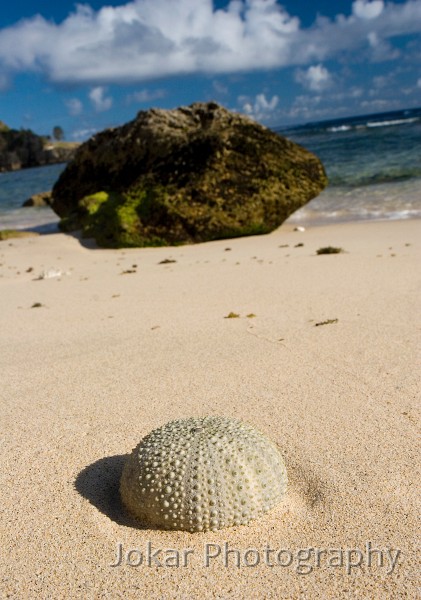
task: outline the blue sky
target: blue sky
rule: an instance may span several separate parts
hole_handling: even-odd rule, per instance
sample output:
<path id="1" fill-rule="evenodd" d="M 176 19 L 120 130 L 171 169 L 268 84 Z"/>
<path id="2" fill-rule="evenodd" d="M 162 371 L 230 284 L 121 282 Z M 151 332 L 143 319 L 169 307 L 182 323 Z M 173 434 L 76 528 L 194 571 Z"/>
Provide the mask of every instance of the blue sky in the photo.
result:
<path id="1" fill-rule="evenodd" d="M 137 112 L 152 107 L 170 108 L 198 101 L 215 100 L 230 109 L 245 113 L 270 127 L 421 106 L 421 0 L 323 0 L 311 2 L 307 0 L 216 0 L 136 0 L 124 2 L 94 0 L 84 5 L 65 0 L 14 0 L 0 5 L 0 119 L 13 128 L 29 128 L 40 134 L 50 134 L 54 126 L 62 126 L 67 140 L 81 140 L 104 128 L 119 125 L 134 118 Z"/>

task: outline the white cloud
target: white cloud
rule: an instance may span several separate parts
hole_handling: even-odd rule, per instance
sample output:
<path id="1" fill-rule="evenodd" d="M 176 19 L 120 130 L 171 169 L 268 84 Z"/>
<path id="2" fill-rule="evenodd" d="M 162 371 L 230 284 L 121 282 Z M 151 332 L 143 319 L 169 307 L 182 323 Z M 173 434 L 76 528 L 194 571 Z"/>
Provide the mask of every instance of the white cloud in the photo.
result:
<path id="1" fill-rule="evenodd" d="M 215 10 L 211 0 L 135 0 L 122 6 L 104 7 L 97 12 L 84 5 L 76 5 L 76 11 L 59 25 L 49 22 L 38 16 L 0 31 L 0 59 L 9 70 L 43 70 L 53 81 L 97 84 L 140 81 L 145 79 L 178 74 L 204 72 L 215 73 L 276 66 L 283 62 L 289 46 L 289 38 L 300 28 L 298 19 L 290 17 L 275 0 L 232 0 L 225 9 Z"/>
<path id="2" fill-rule="evenodd" d="M 115 83 L 132 83 L 165 76 L 200 73 L 215 74 L 312 64 L 336 57 L 346 52 L 351 59 L 357 56 L 357 51 L 370 47 L 369 37 L 370 33 L 372 50 L 378 53 L 382 43 L 396 36 L 421 33 L 421 0 L 409 0 L 396 4 L 379 0 L 355 0 L 350 16 L 339 15 L 335 20 L 320 17 L 311 28 L 302 29 L 298 19 L 292 16 L 275 0 L 231 0 L 224 9 L 216 9 L 211 0 L 134 0 L 118 7 L 104 6 L 97 12 L 86 5 L 77 4 L 75 10 L 62 23 L 56 24 L 39 16 L 24 20 L 0 31 L 0 68 L 5 78 L 15 72 L 31 70 L 42 73 L 54 82 L 75 83 L 99 86 Z M 390 51 L 382 59 L 390 59 Z"/>
<path id="3" fill-rule="evenodd" d="M 354 86 L 350 88 L 348 92 L 348 96 L 355 99 L 360 98 L 363 94 L 364 93 L 362 88 L 356 87 Z"/>
<path id="4" fill-rule="evenodd" d="M 320 64 L 314 66 L 310 66 L 306 71 L 302 70 L 298 70 L 295 74 L 295 80 L 308 89 L 319 92 L 324 90 L 330 87 L 332 83 L 332 77 L 327 68 Z"/>
<path id="5" fill-rule="evenodd" d="M 0 73 L 0 91 L 5 90 L 9 87 L 9 80 L 6 74 Z"/>
<path id="6" fill-rule="evenodd" d="M 417 82 L 417 87 L 421 88 L 421 78 L 419 78 Z"/>
<path id="7" fill-rule="evenodd" d="M 393 106 L 394 102 L 389 100 L 381 99 L 376 99 L 374 100 L 366 100 L 361 102 L 361 107 L 367 110 L 384 110 L 389 109 Z M 395 101 L 395 104 L 398 105 L 398 101 Z"/>
<path id="8" fill-rule="evenodd" d="M 366 90 L 357 86 L 337 90 L 341 83 L 339 80 L 337 86 L 327 95 L 322 95 L 315 93 L 304 94 L 295 97 L 291 107 L 286 113 L 286 117 L 295 123 L 300 120 L 313 121 L 344 116 L 353 112 L 361 112 L 360 109 L 366 110 L 365 103 L 362 107 L 361 102 L 365 102 Z"/>
<path id="9" fill-rule="evenodd" d="M 377 19 L 364 19 L 358 18 L 354 15 L 347 17 L 340 15 L 333 21 L 325 18 L 319 18 L 313 27 L 307 30 L 300 30 L 294 41 L 294 54 L 295 64 L 303 64 L 318 61 L 318 62 L 341 57 L 345 52 L 349 63 L 353 61 L 360 62 L 363 53 L 368 48 L 371 55 L 376 55 L 377 60 L 381 59 L 380 48 L 373 47 L 373 41 L 378 45 L 399 36 L 421 33 L 421 0 L 408 0 L 404 3 L 400 4 L 387 3 Z M 387 60 L 391 59 L 390 50 L 382 59 Z M 367 61 L 367 56 L 363 57 Z"/>
<path id="10" fill-rule="evenodd" d="M 381 39 L 376 32 L 373 31 L 368 34 L 367 38 L 371 49 L 371 57 L 370 57 L 373 62 L 380 62 L 388 60 L 394 60 L 400 56 L 400 52 L 396 49 L 391 46 L 388 41 Z"/>
<path id="11" fill-rule="evenodd" d="M 266 111 L 272 111 L 277 107 L 279 100 L 278 96 L 274 95 L 270 100 L 266 99 L 266 98 L 265 94 L 259 94 L 256 96 L 256 100 L 255 104 L 258 108 L 259 110 Z"/>
<path id="12" fill-rule="evenodd" d="M 361 19 L 370 20 L 378 17 L 382 13 L 384 8 L 384 4 L 383 0 L 372 0 L 371 2 L 367 0 L 356 0 L 352 6 L 352 11 L 355 16 Z"/>
<path id="13" fill-rule="evenodd" d="M 161 89 L 154 90 L 152 91 L 144 89 L 130 94 L 126 98 L 127 104 L 136 103 L 149 103 L 154 100 L 162 98 L 166 96 L 166 92 Z"/>
<path id="14" fill-rule="evenodd" d="M 66 101 L 66 105 L 68 109 L 70 115 L 75 116 L 79 115 L 82 113 L 83 109 L 83 105 L 81 101 L 77 98 L 72 98 Z"/>
<path id="15" fill-rule="evenodd" d="M 375 88 L 380 89 L 387 87 L 390 83 L 390 77 L 386 76 L 377 76 L 373 78 L 373 84 Z"/>
<path id="16" fill-rule="evenodd" d="M 216 93 L 222 95 L 227 95 L 229 92 L 229 90 L 227 86 L 216 80 L 215 79 L 212 83 L 212 86 Z"/>
<path id="17" fill-rule="evenodd" d="M 106 90 L 107 89 L 101 86 L 97 86 L 90 91 L 89 97 L 96 111 L 101 112 L 109 110 L 111 108 L 113 101 L 111 97 L 105 97 Z"/>
<path id="18" fill-rule="evenodd" d="M 94 128 L 86 128 L 84 129 L 76 130 L 72 132 L 71 137 L 74 141 L 82 141 L 87 139 L 96 133 L 97 133 L 98 130 Z"/>
<path id="19" fill-rule="evenodd" d="M 310 120 L 315 120 L 318 118 L 322 118 L 328 114 L 332 115 L 334 113 L 331 108 L 319 108 L 322 100 L 321 96 L 311 94 L 313 95 L 302 95 L 296 97 L 293 104 L 288 113 L 288 117 L 293 120 L 303 119 Z"/>
<path id="20" fill-rule="evenodd" d="M 275 94 L 271 99 L 267 99 L 265 93 L 259 93 L 253 100 L 246 96 L 240 96 L 238 99 L 242 111 L 254 119 L 259 120 L 268 120 L 277 107 L 279 102 L 279 97 Z"/>

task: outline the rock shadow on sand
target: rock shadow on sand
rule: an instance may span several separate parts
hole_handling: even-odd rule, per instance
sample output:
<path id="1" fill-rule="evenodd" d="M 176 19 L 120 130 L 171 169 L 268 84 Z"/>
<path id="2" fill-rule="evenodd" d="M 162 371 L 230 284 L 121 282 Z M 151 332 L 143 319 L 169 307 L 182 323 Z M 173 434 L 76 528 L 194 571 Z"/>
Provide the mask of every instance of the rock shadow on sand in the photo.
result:
<path id="1" fill-rule="evenodd" d="M 128 514 L 121 502 L 119 488 L 122 471 L 128 455 L 117 455 L 106 457 L 98 460 L 84 468 L 75 479 L 74 486 L 78 493 L 89 501 L 98 510 L 119 525 L 141 529 L 151 529 L 151 526 L 147 526 L 140 523 Z"/>

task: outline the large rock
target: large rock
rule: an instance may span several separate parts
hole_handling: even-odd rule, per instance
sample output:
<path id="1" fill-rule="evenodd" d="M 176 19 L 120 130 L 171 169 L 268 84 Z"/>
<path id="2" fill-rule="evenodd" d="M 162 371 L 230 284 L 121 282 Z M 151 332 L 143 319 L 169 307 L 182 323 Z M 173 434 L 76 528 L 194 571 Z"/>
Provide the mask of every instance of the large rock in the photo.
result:
<path id="1" fill-rule="evenodd" d="M 121 127 L 104 131 L 82 145 L 53 188 L 53 209 L 62 219 L 61 225 L 64 230 L 81 229 L 85 237 L 94 237 L 99 245 L 109 247 L 171 245 L 270 232 L 281 224 L 286 218 L 325 188 L 327 180 L 322 163 L 308 151 L 242 115 L 232 113 L 214 103 L 197 104 L 168 111 L 155 109 L 139 113 L 135 120 Z"/>

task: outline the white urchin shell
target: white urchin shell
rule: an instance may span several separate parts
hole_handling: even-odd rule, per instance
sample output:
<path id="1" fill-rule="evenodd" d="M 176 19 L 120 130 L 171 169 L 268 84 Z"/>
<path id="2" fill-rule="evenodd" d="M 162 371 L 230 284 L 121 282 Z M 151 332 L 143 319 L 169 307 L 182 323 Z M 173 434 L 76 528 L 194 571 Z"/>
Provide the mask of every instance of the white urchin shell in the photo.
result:
<path id="1" fill-rule="evenodd" d="M 287 484 L 286 468 L 279 450 L 265 435 L 246 424 L 235 419 L 211 416 L 202 418 L 190 418 L 173 421 L 153 431 L 141 440 L 128 459 L 123 470 L 120 485 L 120 492 L 123 503 L 132 514 L 142 522 L 159 528 L 192 531 L 214 531 L 229 526 L 246 524 L 269 510 L 279 502 L 285 493 Z"/>

